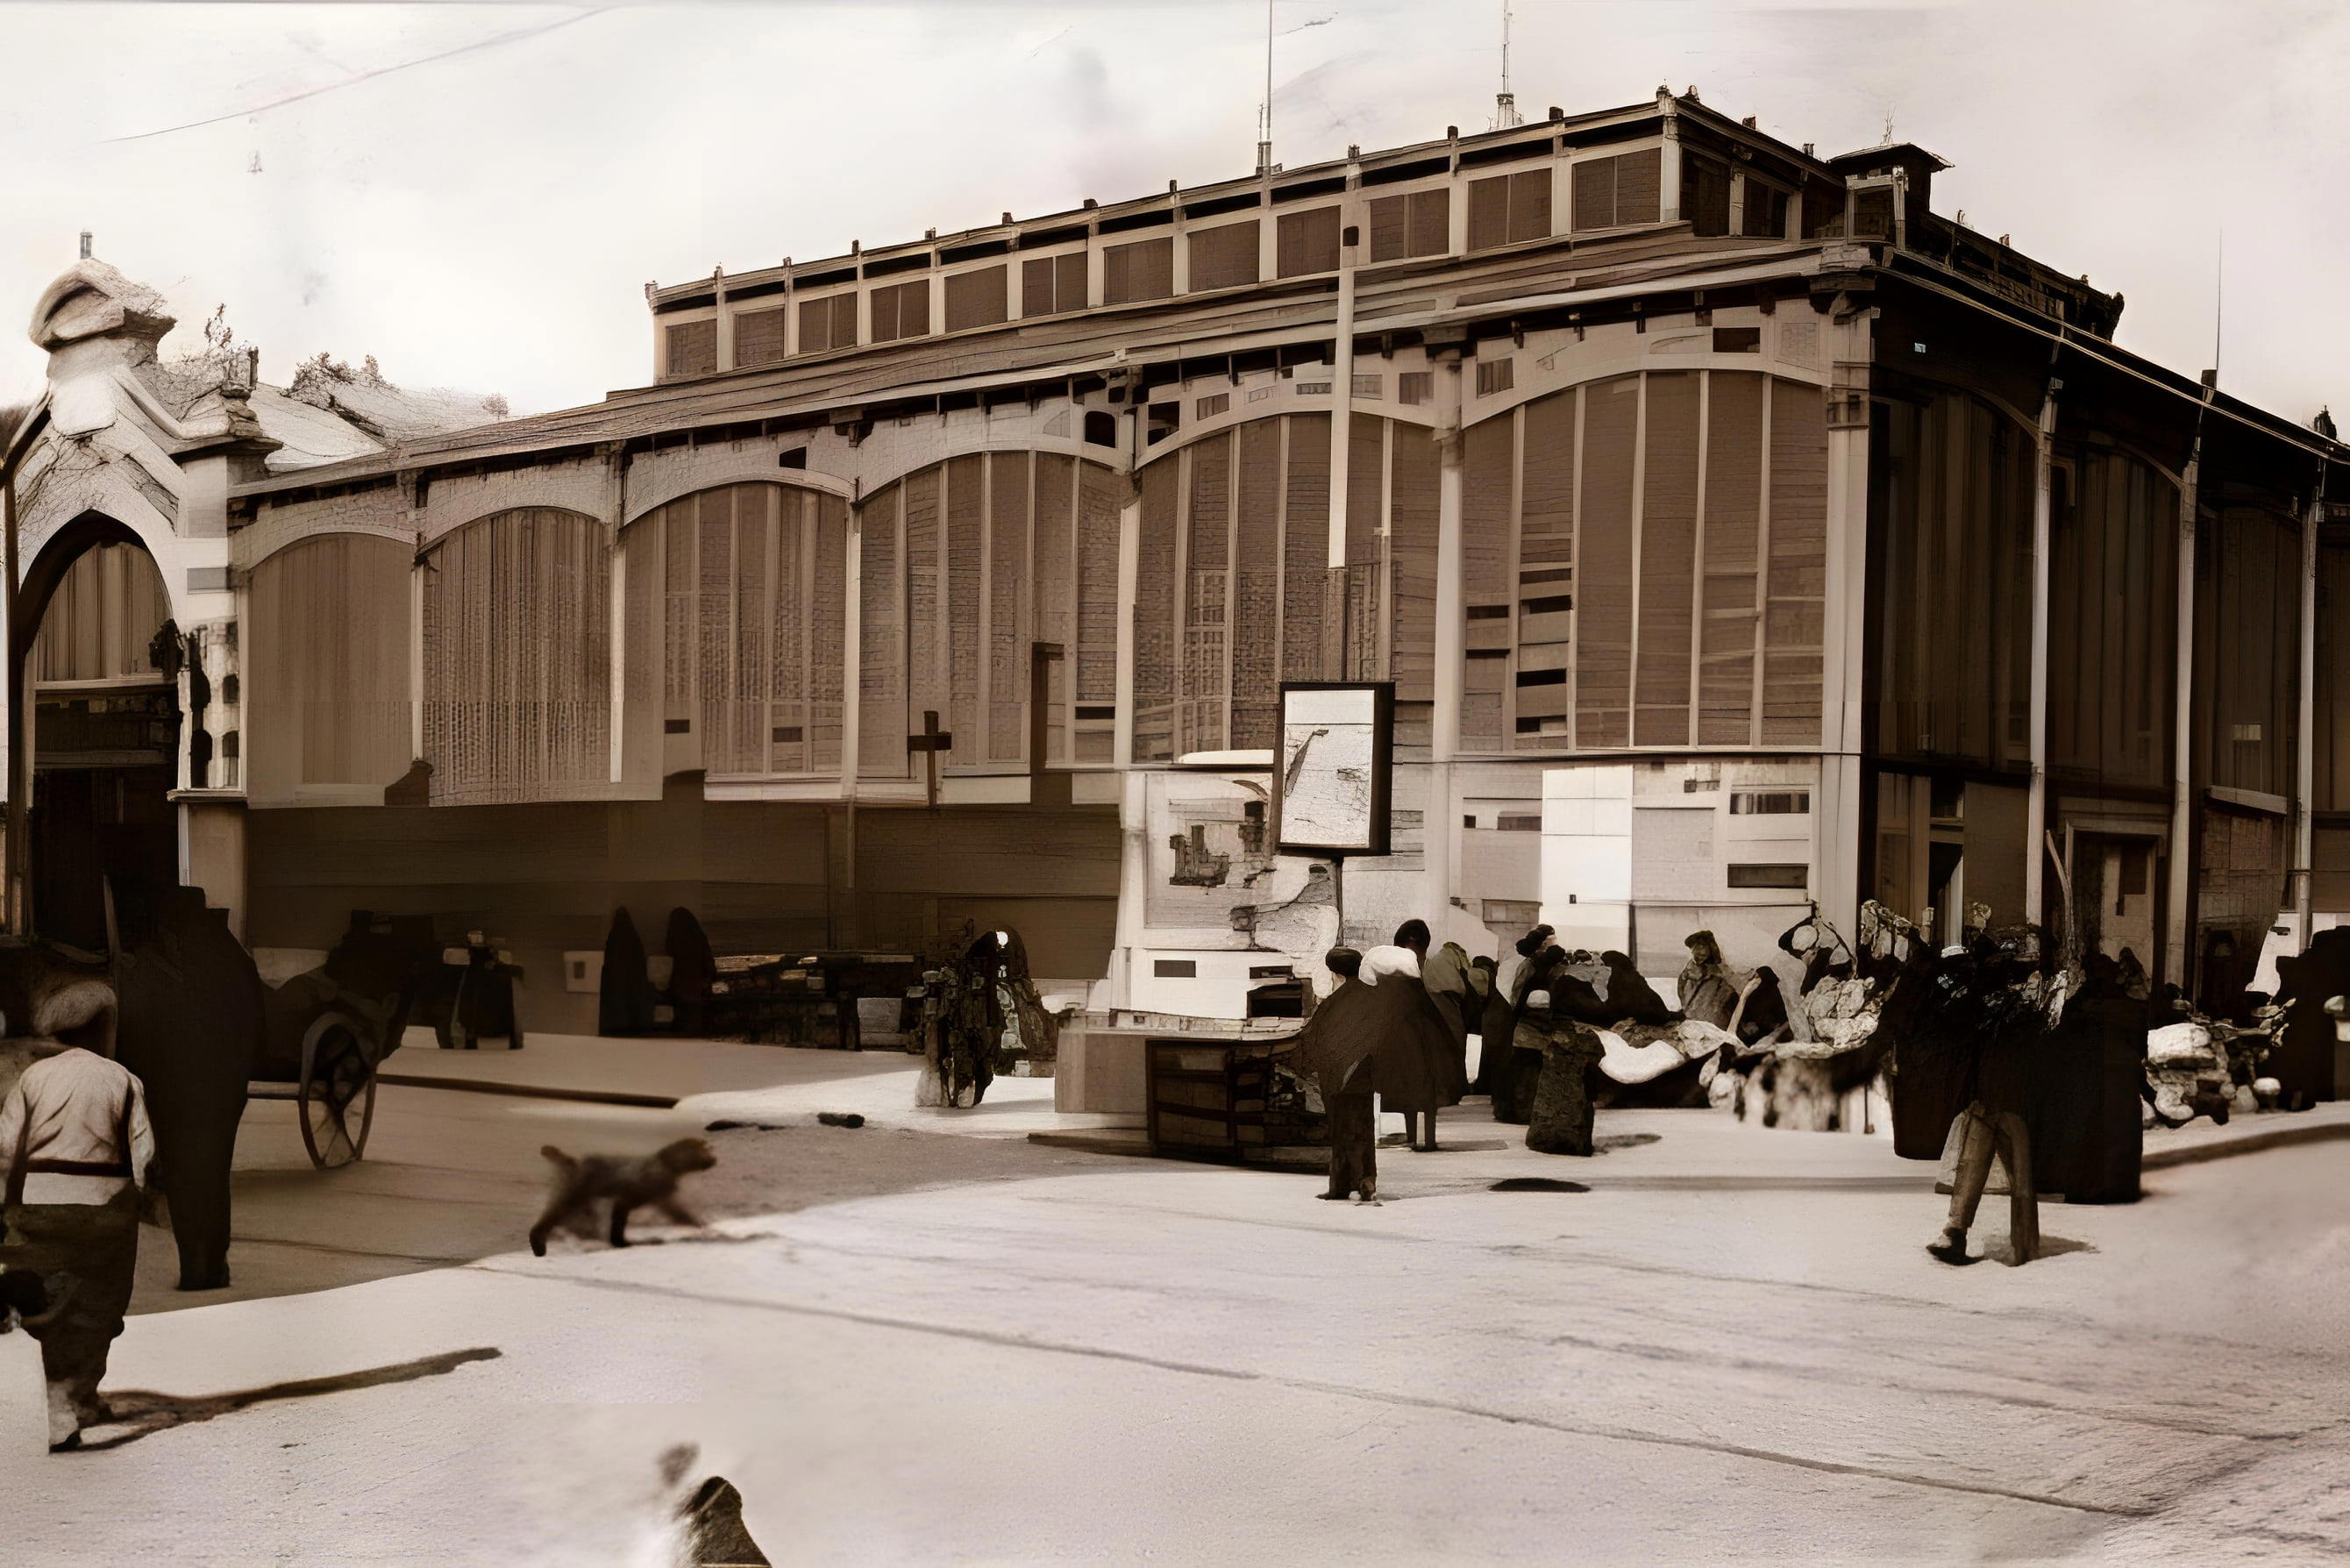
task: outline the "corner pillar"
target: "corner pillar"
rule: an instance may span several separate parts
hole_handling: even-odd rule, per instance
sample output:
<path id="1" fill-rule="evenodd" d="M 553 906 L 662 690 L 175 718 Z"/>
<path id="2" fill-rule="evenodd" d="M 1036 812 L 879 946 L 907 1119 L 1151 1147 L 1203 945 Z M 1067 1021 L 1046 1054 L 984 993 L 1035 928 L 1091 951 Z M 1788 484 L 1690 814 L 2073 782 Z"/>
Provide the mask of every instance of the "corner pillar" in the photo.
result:
<path id="1" fill-rule="evenodd" d="M 1814 892 L 1823 916 L 1848 936 L 1856 929 L 1862 861 L 1865 644 L 1868 564 L 1866 558 L 1870 409 L 1869 382 L 1875 310 L 1865 300 L 1839 292 L 1828 309 L 1834 368 L 1827 398 L 1825 597 L 1822 636 L 1822 742 L 1814 826 Z"/>

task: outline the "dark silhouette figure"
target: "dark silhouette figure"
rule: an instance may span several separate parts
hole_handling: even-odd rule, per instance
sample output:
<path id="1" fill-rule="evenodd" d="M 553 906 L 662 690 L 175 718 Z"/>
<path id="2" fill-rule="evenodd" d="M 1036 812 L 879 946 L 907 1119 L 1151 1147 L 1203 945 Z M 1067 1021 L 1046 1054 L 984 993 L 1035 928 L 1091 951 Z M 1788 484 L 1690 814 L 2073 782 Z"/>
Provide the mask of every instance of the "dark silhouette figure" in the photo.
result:
<path id="1" fill-rule="evenodd" d="M 2256 971 L 2256 956 L 2241 952 L 2232 932 L 2222 929 L 2210 932 L 2200 969 L 2199 1011 L 2207 1017 L 2243 1026 L 2251 1023 L 2246 991 Z"/>
<path id="2" fill-rule="evenodd" d="M 680 906 L 670 912 L 665 945 L 672 962 L 670 988 L 678 1033 L 697 1038 L 704 1033 L 708 1001 L 716 973 L 714 953 L 702 926 L 691 909 Z"/>
<path id="3" fill-rule="evenodd" d="M 1335 1201 L 1356 1196 L 1367 1202 L 1376 1199 L 1376 1119 L 1373 1100 L 1374 1052 L 1378 1042 L 1376 988 L 1366 987 L 1359 979 L 1361 953 L 1341 946 L 1326 951 L 1324 962 L 1339 981 L 1327 998 L 1323 999 L 1292 1044 L 1298 1068 L 1315 1075 L 1329 1123 L 1330 1150 L 1327 1189 L 1320 1196 Z"/>
<path id="4" fill-rule="evenodd" d="M 1678 1015 L 1666 1005 L 1647 980 L 1639 974 L 1629 955 L 1612 950 L 1600 956 L 1608 971 L 1605 1000 L 1611 1023 L 1626 1022 L 1661 1027 L 1677 1021 Z"/>
<path id="5" fill-rule="evenodd" d="M 654 1026 L 654 992 L 650 980 L 644 948 L 626 907 L 617 909 L 608 934 L 599 984 L 598 1033 L 607 1036 L 628 1036 L 649 1033 Z"/>
<path id="6" fill-rule="evenodd" d="M 2334 1099 L 2335 1021 L 2325 1010 L 2329 999 L 2350 993 L 2350 928 L 2336 928 L 2316 933 L 2303 955 L 2280 961 L 2280 989 L 2276 999 L 2286 1008 L 2277 1046 L 2266 1061 L 2267 1072 L 2281 1085 L 2280 1106 L 2293 1110 L 2308 1109 L 2315 1101 Z"/>
<path id="7" fill-rule="evenodd" d="M 1754 971 L 1752 989 L 1745 994 L 1742 1005 L 1735 1013 L 1735 1033 L 1742 1044 L 1751 1046 L 1771 1041 L 1790 1023 L 1778 977 L 1773 970 L 1766 966 Z"/>
<path id="8" fill-rule="evenodd" d="M 231 1283 L 227 1257 L 231 1230 L 230 1173 L 238 1128 L 263 1049 L 265 989 L 251 956 L 227 928 L 225 910 L 205 908 L 202 889 L 176 887 L 158 898 L 152 934 L 123 956 L 117 969 L 120 1015 L 117 1058 L 142 1082 L 157 1146 L 157 1180 L 167 1199 L 181 1264 L 179 1290 L 222 1289 Z"/>
<path id="9" fill-rule="evenodd" d="M 469 932 L 465 942 L 466 962 L 462 967 L 436 961 L 424 967 L 420 976 L 420 992 L 413 1011 L 418 1022 L 431 1023 L 442 1049 L 476 1050 L 483 1036 L 505 1039 L 509 1049 L 519 1050 L 525 1045 L 524 1031 L 515 1009 L 514 989 L 523 971 L 503 961 L 493 940 L 479 931 Z"/>

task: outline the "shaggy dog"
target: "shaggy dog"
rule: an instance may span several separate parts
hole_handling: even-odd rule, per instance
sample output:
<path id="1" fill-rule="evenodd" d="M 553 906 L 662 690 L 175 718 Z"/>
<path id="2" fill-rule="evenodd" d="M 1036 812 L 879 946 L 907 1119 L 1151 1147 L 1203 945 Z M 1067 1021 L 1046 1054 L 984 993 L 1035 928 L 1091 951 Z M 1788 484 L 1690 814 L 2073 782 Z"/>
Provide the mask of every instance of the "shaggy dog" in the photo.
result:
<path id="1" fill-rule="evenodd" d="M 556 1168 L 550 1202 L 529 1234 L 533 1253 L 544 1257 L 547 1237 L 559 1227 L 592 1236 L 594 1204 L 609 1199 L 608 1241 L 614 1248 L 629 1246 L 625 1232 L 628 1217 L 638 1207 L 653 1207 L 679 1224 L 698 1227 L 704 1223 L 676 1201 L 676 1190 L 685 1174 L 712 1168 L 717 1161 L 709 1145 L 699 1137 L 676 1140 L 652 1155 L 639 1157 L 589 1156 L 576 1158 L 549 1145 L 540 1151 Z"/>

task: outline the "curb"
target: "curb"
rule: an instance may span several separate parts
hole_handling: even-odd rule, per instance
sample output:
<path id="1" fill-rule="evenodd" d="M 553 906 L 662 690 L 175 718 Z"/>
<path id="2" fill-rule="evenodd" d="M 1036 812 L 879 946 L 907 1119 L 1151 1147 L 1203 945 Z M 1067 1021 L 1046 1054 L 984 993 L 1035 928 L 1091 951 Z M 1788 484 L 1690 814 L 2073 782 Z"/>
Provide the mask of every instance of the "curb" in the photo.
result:
<path id="1" fill-rule="evenodd" d="M 394 1085 L 655 1109 L 674 1109 L 680 1103 L 680 1097 L 632 1093 L 515 1085 L 470 1079 L 379 1072 L 377 1082 Z"/>
<path id="2" fill-rule="evenodd" d="M 2152 1151 L 2141 1157 L 2141 1170 L 2153 1170 L 2204 1162 L 2283 1147 L 2350 1138 L 2350 1121 L 2324 1121 L 2314 1125 L 2274 1127 L 2233 1137 Z"/>

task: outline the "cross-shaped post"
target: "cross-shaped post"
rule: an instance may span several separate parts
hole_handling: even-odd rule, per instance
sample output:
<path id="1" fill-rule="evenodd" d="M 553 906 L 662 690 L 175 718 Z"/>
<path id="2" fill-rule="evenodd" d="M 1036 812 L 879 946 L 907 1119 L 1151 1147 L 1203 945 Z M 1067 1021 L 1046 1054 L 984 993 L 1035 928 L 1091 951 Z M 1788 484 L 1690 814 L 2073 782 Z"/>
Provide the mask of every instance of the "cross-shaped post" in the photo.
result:
<path id="1" fill-rule="evenodd" d="M 936 711 L 924 711 L 922 733 L 908 737 L 909 754 L 918 752 L 927 754 L 927 800 L 930 806 L 935 808 L 940 805 L 939 772 L 940 752 L 951 750 L 951 733 L 939 729 L 939 716 Z"/>

